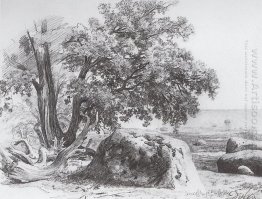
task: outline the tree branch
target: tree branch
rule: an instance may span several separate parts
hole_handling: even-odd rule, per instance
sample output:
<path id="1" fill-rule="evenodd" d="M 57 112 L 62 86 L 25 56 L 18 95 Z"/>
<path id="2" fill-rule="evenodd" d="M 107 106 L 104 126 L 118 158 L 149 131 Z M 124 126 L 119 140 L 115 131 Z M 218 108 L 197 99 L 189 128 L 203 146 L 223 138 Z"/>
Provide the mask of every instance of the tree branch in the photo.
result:
<path id="1" fill-rule="evenodd" d="M 146 63 L 139 66 L 141 67 L 139 67 L 132 72 L 124 81 L 123 79 L 123 83 L 121 87 L 115 90 L 115 92 L 120 92 L 124 90 L 130 90 L 142 84 L 143 83 L 145 83 L 147 81 L 149 80 L 144 81 L 140 82 L 133 86 L 128 88 L 125 86 L 127 85 L 129 80 L 133 79 L 137 79 L 137 78 L 142 76 L 142 74 L 141 74 L 134 76 L 134 75 L 142 70 L 144 70 L 149 63 L 149 62 Z"/>
<path id="2" fill-rule="evenodd" d="M 78 78 L 83 80 L 84 79 L 86 78 L 86 75 L 90 70 L 91 69 L 96 66 L 103 62 L 111 60 L 109 58 L 103 57 L 98 57 L 97 59 L 92 62 L 92 56 L 87 57 L 86 55 L 85 57 L 84 60 L 85 58 L 84 64 L 81 70 L 80 71 Z"/>
<path id="3" fill-rule="evenodd" d="M 63 84 L 65 82 L 62 81 L 61 83 L 58 79 L 57 86 L 55 93 L 56 104 L 57 104 L 58 98 L 58 96 L 61 90 L 62 90 Z"/>
<path id="4" fill-rule="evenodd" d="M 86 55 L 84 58 L 84 64 L 81 70 L 80 71 L 79 76 L 78 74 L 78 78 L 83 80 L 84 79 L 85 79 L 87 73 L 90 69 L 92 65 L 91 64 L 92 58 L 93 60 L 92 56 L 87 57 Z"/>
<path id="5" fill-rule="evenodd" d="M 35 88 L 37 92 L 41 91 L 42 87 L 35 79 L 32 79 L 32 83 Z"/>
<path id="6" fill-rule="evenodd" d="M 34 164 L 30 157 L 28 157 L 30 156 L 21 151 L 15 150 L 17 149 L 12 148 L 8 147 L 10 148 L 6 148 L 8 149 L 6 150 L 16 158 L 27 164 L 32 165 Z"/>
<path id="7" fill-rule="evenodd" d="M 39 75 L 40 76 L 42 76 L 43 75 L 41 71 L 42 71 L 40 67 L 39 61 L 38 58 L 37 52 L 35 48 L 33 39 L 30 35 L 29 31 L 27 31 L 27 34 L 32 48 L 36 63 Z"/>

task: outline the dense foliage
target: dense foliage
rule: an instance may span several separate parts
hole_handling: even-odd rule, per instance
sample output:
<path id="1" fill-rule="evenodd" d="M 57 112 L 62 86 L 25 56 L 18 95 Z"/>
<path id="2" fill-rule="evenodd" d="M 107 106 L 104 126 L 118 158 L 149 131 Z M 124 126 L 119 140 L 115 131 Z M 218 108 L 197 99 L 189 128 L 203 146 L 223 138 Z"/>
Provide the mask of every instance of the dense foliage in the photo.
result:
<path id="1" fill-rule="evenodd" d="M 64 123 L 63 128 L 64 134 L 67 135 L 64 129 L 72 124 L 72 128 L 77 128 L 84 119 L 81 115 L 88 115 L 93 121 L 96 113 L 99 112 L 99 120 L 96 127 L 97 132 L 105 127 L 113 130 L 119 127 L 119 121 L 127 121 L 134 116 L 144 121 L 144 125 L 148 125 L 154 117 L 172 125 L 185 123 L 189 115 L 194 116 L 198 111 L 198 96 L 205 92 L 214 99 L 219 84 L 214 70 L 207 68 L 204 63 L 195 60 L 190 51 L 179 47 L 178 41 L 186 41 L 193 32 L 193 28 L 184 17 L 179 17 L 175 20 L 166 15 L 167 10 L 173 5 L 162 1 L 152 0 L 148 1 L 122 0 L 114 5 L 108 4 L 102 4 L 98 7 L 103 19 L 102 21 L 92 17 L 87 24 L 78 24 L 74 27 L 70 27 L 62 22 L 60 18 L 47 19 L 44 23 L 35 24 L 35 29 L 22 36 L 16 49 L 8 50 L 6 56 L 5 78 L 0 83 L 1 94 L 6 98 L 5 105 L 12 96 L 10 93 L 28 96 L 33 101 L 36 97 L 35 91 L 37 78 L 41 75 L 37 69 L 37 61 L 34 55 L 34 49 L 48 42 L 54 84 L 57 100 L 56 106 L 60 123 Z"/>

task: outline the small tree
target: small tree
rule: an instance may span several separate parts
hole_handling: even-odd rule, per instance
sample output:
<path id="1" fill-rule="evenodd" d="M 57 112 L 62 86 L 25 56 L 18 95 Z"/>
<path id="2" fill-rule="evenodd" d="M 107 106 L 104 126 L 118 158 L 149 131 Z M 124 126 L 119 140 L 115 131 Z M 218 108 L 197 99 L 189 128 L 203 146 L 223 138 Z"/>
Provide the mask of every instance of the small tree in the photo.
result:
<path id="1" fill-rule="evenodd" d="M 43 135 L 43 146 L 49 149 L 53 144 L 52 139 L 65 140 L 64 148 L 57 156 L 56 160 L 49 166 L 40 170 L 19 165 L 20 170 L 14 174 L 16 167 L 8 172 L 13 179 L 31 181 L 50 177 L 56 173 L 58 168 L 71 156 L 74 150 L 81 145 L 89 130 L 93 128 L 98 131 L 103 128 L 108 128 L 113 131 L 120 127 L 118 121 L 128 121 L 133 115 L 143 121 L 145 126 L 155 117 L 173 125 L 186 122 L 189 115 L 194 116 L 198 111 L 198 96 L 205 91 L 212 99 L 215 95 L 219 84 L 214 70 L 206 68 L 203 63 L 195 60 L 189 51 L 178 47 L 177 39 L 187 40 L 193 32 L 193 28 L 183 16 L 173 20 L 164 14 L 172 4 L 154 0 L 146 1 L 138 1 L 122 0 L 113 7 L 109 4 L 100 4 L 99 9 L 104 19 L 103 23 L 92 17 L 86 26 L 79 24 L 71 29 L 65 26 L 59 26 L 50 30 L 47 19 L 42 22 L 39 31 L 36 24 L 36 32 L 34 36 L 28 31 L 26 36 L 21 37 L 20 44 L 24 52 L 18 56 L 12 55 L 7 57 L 7 65 L 15 68 L 9 74 L 16 74 L 15 78 L 7 75 L 8 79 L 1 81 L 1 87 L 2 95 L 11 92 L 32 96 L 33 87 L 37 94 L 38 108 L 41 127 L 41 135 Z M 68 123 L 68 129 L 63 133 L 58 117 L 57 108 L 59 97 L 64 95 L 66 104 L 72 105 L 71 118 Z M 57 63 L 62 63 L 62 72 L 67 71 L 61 84 L 57 75 L 54 71 L 61 66 Z M 86 124 L 83 130 L 76 136 L 81 122 Z M 8 159 L 5 153 L 1 153 L 4 158 Z M 58 50 L 62 45 L 63 49 Z"/>

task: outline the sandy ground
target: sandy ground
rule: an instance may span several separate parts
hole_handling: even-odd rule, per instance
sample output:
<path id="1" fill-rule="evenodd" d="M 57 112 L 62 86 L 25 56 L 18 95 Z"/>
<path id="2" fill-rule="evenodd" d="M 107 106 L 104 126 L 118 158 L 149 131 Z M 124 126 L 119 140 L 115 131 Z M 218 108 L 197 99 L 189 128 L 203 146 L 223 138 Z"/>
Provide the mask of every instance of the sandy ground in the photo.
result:
<path id="1" fill-rule="evenodd" d="M 5 178 L 3 174 L 0 174 L 0 199 L 77 199 L 110 198 L 131 198 L 137 199 L 152 198 L 156 199 L 160 198 L 167 199 L 221 199 L 262 199 L 262 178 L 242 175 L 226 174 L 217 173 L 216 162 L 219 157 L 224 154 L 227 139 L 232 136 L 242 136 L 231 132 L 211 132 L 207 133 L 206 131 L 203 133 L 196 132 L 192 133 L 185 132 L 178 135 L 170 134 L 167 132 L 162 132 L 183 140 L 189 144 L 193 155 L 193 160 L 198 170 L 202 182 L 206 188 L 206 193 L 180 192 L 176 190 L 159 189 L 151 188 L 121 187 L 114 187 L 94 184 L 90 182 L 82 183 L 72 183 L 52 180 L 48 181 L 42 181 L 23 184 L 10 184 Z M 204 146 L 194 146 L 193 143 L 198 139 L 203 139 L 208 143 Z"/>
<path id="2" fill-rule="evenodd" d="M 76 184 L 65 184 L 60 182 L 48 181 L 43 181 L 19 185 L 2 184 L 0 187 L 0 199 L 52 199 L 74 199 L 117 198 L 126 198 L 135 199 L 152 198 L 156 199 L 160 198 L 167 199 L 218 199 L 226 198 L 257 199 L 262 199 L 262 189 L 261 178 L 241 175 L 220 174 L 210 171 L 199 171 L 200 177 L 207 190 L 206 194 L 202 193 L 179 192 L 175 190 L 148 188 L 121 187 L 99 186 L 91 184 L 80 185 Z"/>

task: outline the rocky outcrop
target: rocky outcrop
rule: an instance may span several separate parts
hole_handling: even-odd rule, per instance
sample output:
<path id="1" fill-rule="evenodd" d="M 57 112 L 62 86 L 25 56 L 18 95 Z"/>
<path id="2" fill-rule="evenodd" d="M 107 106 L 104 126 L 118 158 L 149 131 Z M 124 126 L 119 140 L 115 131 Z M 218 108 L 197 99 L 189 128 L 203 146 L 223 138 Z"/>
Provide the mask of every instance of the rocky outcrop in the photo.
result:
<path id="1" fill-rule="evenodd" d="M 117 132 L 116 132 L 101 142 L 94 158 L 87 168 L 75 177 L 82 178 L 90 178 L 99 181 L 117 184 L 150 187 L 173 188 L 171 189 L 182 190 L 187 189 L 193 191 L 205 191 L 192 160 L 191 154 L 189 148 L 185 142 L 158 134 L 146 134 L 142 132 L 135 132 L 128 130 L 122 130 Z"/>
<path id="2" fill-rule="evenodd" d="M 228 140 L 226 148 L 226 154 L 225 154 L 217 161 L 218 171 L 218 172 L 233 173 L 243 174 L 247 175 L 251 175 L 262 176 L 262 142 L 260 141 L 249 140 L 241 138 L 233 137 Z"/>
<path id="3" fill-rule="evenodd" d="M 228 140 L 226 148 L 226 153 L 232 153 L 244 150 L 262 150 L 262 141 L 259 141 L 249 140 L 241 138 L 233 137 Z"/>
<path id="4" fill-rule="evenodd" d="M 233 153 L 229 153 L 225 154 L 221 157 L 219 159 L 217 162 L 218 170 L 218 172 L 229 173 L 239 173 L 239 167 L 241 166 L 245 166 L 249 168 L 256 176 L 262 176 L 262 151 L 260 150 L 242 150 L 244 151 L 240 151 Z"/>

